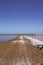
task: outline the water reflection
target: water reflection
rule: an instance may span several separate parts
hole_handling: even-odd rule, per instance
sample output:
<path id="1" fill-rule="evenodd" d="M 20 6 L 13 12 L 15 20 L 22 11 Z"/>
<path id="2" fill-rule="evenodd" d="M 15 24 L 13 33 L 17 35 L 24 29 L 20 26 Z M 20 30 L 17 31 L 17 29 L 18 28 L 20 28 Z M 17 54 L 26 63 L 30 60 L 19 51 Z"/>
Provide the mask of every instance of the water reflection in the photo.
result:
<path id="1" fill-rule="evenodd" d="M 11 40 L 12 39 L 17 37 L 15 36 L 0 36 L 0 42 Z"/>

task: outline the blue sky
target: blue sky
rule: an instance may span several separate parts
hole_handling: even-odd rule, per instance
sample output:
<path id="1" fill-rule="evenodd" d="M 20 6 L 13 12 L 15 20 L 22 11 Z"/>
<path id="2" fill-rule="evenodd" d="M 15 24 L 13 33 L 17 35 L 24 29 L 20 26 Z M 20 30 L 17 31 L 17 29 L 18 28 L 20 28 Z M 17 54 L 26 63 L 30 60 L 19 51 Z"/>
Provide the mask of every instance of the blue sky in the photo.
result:
<path id="1" fill-rule="evenodd" d="M 43 33 L 43 0 L 0 0 L 0 34 L 2 34 L 5 33 L 3 34 L 8 33 Z"/>

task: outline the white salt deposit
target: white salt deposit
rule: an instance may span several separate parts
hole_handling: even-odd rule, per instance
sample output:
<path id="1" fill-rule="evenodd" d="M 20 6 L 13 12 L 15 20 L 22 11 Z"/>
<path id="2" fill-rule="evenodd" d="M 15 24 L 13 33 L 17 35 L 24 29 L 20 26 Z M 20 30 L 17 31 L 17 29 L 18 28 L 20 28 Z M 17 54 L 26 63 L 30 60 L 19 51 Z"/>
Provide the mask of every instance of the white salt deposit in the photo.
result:
<path id="1" fill-rule="evenodd" d="M 32 45 L 37 47 L 39 44 L 39 47 L 42 47 L 43 43 L 42 41 L 32 38 L 28 36 L 24 36 L 25 38 L 31 41 Z"/>
<path id="2" fill-rule="evenodd" d="M 25 43 L 24 42 L 24 40 L 14 40 L 16 41 L 12 41 L 16 43 L 17 42 Z"/>
<path id="3" fill-rule="evenodd" d="M 19 36 L 21 37 L 19 38 L 23 40 L 23 36 Z"/>
<path id="4" fill-rule="evenodd" d="M 20 36 L 20 40 L 16 40 L 11 42 L 16 42 L 12 44 L 14 44 L 17 42 L 24 44 L 23 36 Z"/>

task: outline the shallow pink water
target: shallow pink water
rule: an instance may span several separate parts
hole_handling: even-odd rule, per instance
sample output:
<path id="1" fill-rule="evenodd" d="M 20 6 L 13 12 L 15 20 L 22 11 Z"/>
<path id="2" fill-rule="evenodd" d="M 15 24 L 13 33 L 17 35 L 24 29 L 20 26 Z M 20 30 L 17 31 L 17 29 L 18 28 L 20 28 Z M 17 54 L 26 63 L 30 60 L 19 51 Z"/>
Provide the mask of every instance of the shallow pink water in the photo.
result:
<path id="1" fill-rule="evenodd" d="M 30 36 L 33 38 L 37 39 L 41 41 L 43 41 L 43 36 Z"/>

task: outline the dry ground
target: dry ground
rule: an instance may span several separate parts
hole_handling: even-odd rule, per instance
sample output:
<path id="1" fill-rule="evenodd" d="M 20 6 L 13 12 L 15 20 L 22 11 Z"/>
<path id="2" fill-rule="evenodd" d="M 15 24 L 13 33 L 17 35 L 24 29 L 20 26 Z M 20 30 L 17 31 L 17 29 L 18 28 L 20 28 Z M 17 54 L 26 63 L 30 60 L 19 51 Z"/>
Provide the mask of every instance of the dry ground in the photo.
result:
<path id="1" fill-rule="evenodd" d="M 23 35 L 21 39 L 19 35 L 17 38 L 16 36 L 16 38 L 11 40 L 7 42 L 1 42 L 0 45 L 0 65 L 43 65 L 43 49 L 41 50 L 38 48 L 32 46 L 30 40 L 27 40 L 26 37 L 25 39 Z M 23 40 L 21 41 L 23 42 L 18 42 L 19 40 Z M 16 41 L 16 42 L 13 41 L 17 40 Z M 24 39 L 22 39 L 22 38 L 23 38 Z"/>

